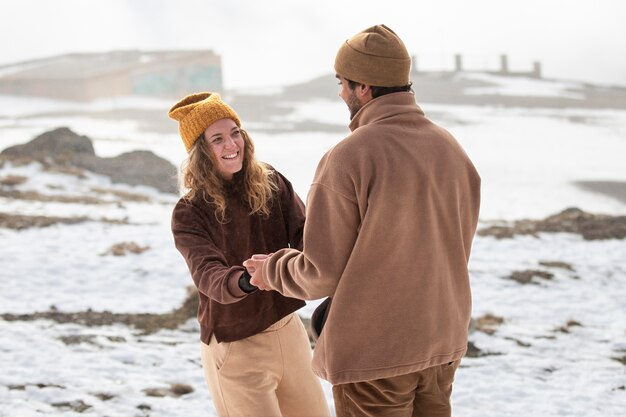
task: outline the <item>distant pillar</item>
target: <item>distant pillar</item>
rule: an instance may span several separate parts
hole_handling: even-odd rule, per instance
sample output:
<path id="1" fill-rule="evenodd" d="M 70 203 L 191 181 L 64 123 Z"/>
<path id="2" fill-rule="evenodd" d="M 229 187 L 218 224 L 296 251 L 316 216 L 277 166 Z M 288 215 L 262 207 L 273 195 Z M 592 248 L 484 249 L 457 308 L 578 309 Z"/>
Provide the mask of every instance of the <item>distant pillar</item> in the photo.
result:
<path id="1" fill-rule="evenodd" d="M 412 55 L 411 58 L 411 70 L 413 73 L 417 73 L 418 71 L 418 66 L 417 55 Z"/>
<path id="2" fill-rule="evenodd" d="M 458 72 L 462 72 L 463 70 L 462 58 L 461 54 L 456 54 L 455 57 L 455 71 Z"/>
<path id="3" fill-rule="evenodd" d="M 536 60 L 533 64 L 533 67 L 532 76 L 536 78 L 540 78 L 542 77 L 541 72 L 541 63 L 537 61 Z"/>
<path id="4" fill-rule="evenodd" d="M 506 54 L 502 54 L 500 57 L 500 61 L 501 65 L 500 72 L 504 74 L 508 74 L 509 72 L 508 60 L 508 56 Z"/>

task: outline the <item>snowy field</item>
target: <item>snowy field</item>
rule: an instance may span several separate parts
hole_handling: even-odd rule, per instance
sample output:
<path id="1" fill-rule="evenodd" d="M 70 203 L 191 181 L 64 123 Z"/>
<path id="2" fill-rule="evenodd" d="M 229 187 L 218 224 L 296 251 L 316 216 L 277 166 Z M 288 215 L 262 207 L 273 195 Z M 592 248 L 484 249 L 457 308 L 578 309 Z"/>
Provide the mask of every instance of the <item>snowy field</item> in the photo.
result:
<path id="1" fill-rule="evenodd" d="M 585 241 L 578 235 L 560 233 L 500 240 L 490 237 L 476 237 L 470 265 L 474 301 L 473 318 L 496 317 L 502 322 L 472 332 L 470 340 L 486 355 L 463 359 L 453 391 L 454 415 L 468 417 L 543 416 L 609 417 L 626 415 L 626 245 L 624 240 Z M 170 214 L 177 197 L 146 188 L 111 183 L 107 177 L 89 174 L 84 178 L 45 171 L 37 164 L 22 166 L 4 165 L 0 170 L 0 180 L 12 176 L 26 179 L 12 188 L 52 196 L 92 196 L 102 201 L 96 204 L 31 201 L 0 197 L 0 213 L 89 218 L 87 222 L 16 231 L 0 228 L 0 313 L 35 313 L 54 308 L 65 313 L 91 310 L 127 313 L 165 313 L 179 307 L 186 297 L 186 287 L 192 283 L 182 257 L 174 248 L 169 226 Z M 146 335 L 131 327 L 116 325 L 93 327 L 47 321 L 0 321 L 0 417 L 61 416 L 110 416 L 201 417 L 216 416 L 200 369 L 198 328 L 194 318 L 177 329 Z M 626 215 L 626 204 L 618 199 L 577 189 L 573 182 L 583 180 L 626 181 L 626 111 L 609 110 L 492 108 L 421 103 L 424 111 L 449 129 L 462 143 L 483 178 L 482 226 L 499 219 L 542 218 L 573 206 L 595 213 Z M 111 121 L 86 117 L 40 115 L 78 105 L 47 100 L 0 97 L 0 148 L 29 141 L 36 135 L 63 125 L 92 139 L 98 156 L 111 156 L 134 149 L 149 149 L 178 166 L 185 155 L 173 121 L 171 134 L 140 131 L 132 120 Z M 304 200 L 319 157 L 342 137 L 336 134 L 303 132 L 275 135 L 257 133 L 243 121 L 256 144 L 258 157 L 270 163 L 290 178 Z M 302 102 L 290 116 L 347 125 L 348 112 L 342 102 Z M 553 275 L 526 285 L 506 278 L 514 271 L 541 270 Z M 142 253 L 112 256 L 109 248 L 120 242 L 134 242 L 147 249 Z M 149 389 L 168 389 L 173 384 L 186 384 L 194 390 L 182 396 L 151 396 Z M 123 105 L 167 109 L 171 103 L 130 99 Z M 142 195 L 146 201 L 126 201 L 120 192 Z M 333 408 L 330 385 L 323 382 L 329 405 Z M 316 301 L 299 311 L 309 317 Z M 93 106 L 121 105 L 103 102 Z"/>

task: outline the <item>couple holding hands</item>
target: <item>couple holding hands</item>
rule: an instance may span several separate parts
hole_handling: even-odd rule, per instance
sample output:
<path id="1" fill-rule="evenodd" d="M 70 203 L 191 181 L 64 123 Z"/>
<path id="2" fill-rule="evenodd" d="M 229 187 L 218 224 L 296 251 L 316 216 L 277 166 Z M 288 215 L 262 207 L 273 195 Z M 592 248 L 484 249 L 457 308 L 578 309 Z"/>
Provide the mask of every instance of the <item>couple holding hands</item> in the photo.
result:
<path id="1" fill-rule="evenodd" d="M 235 111 L 214 92 L 188 95 L 170 109 L 169 116 L 179 122 L 179 131 L 189 155 L 181 171 L 184 194 L 172 212 L 172 228 L 175 244 L 186 262 L 198 292 L 202 366 L 218 416 L 330 416 L 330 412 L 318 376 L 332 383 L 336 416 L 451 416 L 450 396 L 455 372 L 466 349 L 471 307 L 468 263 L 480 205 L 480 178 L 468 156 L 452 135 L 429 120 L 416 102 L 409 79 L 411 59 L 402 40 L 386 25 L 376 25 L 354 35 L 340 46 L 334 65 L 341 97 L 350 110 L 350 134 L 326 153 L 318 164 L 305 206 L 286 177 L 269 165 L 255 159 L 254 145 Z M 312 356 L 307 333 L 296 311 L 308 300 L 325 299 L 311 318 L 318 339 Z"/>

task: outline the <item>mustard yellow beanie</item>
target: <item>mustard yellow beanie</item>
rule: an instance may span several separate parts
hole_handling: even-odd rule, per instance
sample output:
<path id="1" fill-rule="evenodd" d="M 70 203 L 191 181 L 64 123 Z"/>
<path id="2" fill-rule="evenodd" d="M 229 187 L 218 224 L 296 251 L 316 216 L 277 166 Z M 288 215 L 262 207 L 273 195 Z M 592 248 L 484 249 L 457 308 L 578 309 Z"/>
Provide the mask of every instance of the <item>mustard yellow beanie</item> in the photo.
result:
<path id="1" fill-rule="evenodd" d="M 182 139 L 187 151 L 189 151 L 193 144 L 208 127 L 215 122 L 221 119 L 232 119 L 238 126 L 242 126 L 238 116 L 232 108 L 222 101 L 220 95 L 216 93 L 205 92 L 188 95 L 173 106 L 169 111 L 169 117 L 179 122 L 179 131 Z"/>
<path id="2" fill-rule="evenodd" d="M 384 87 L 406 86 L 409 82 L 411 59 L 403 42 L 391 29 L 384 25 L 376 25 L 362 31 L 344 42 L 337 53 L 334 67 L 337 74 L 347 79 L 366 85 Z"/>

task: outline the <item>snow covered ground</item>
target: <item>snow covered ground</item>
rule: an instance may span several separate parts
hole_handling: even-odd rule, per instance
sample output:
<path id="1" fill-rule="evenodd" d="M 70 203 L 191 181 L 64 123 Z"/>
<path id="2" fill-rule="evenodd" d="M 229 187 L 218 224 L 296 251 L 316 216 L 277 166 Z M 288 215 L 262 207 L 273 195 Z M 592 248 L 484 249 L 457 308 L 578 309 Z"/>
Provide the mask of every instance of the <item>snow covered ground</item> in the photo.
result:
<path id="1" fill-rule="evenodd" d="M 474 299 L 473 318 L 496 316 L 502 323 L 472 333 L 470 339 L 486 356 L 465 358 L 458 372 L 453 394 L 454 415 L 471 417 L 542 416 L 622 416 L 626 407 L 626 246 L 625 240 L 585 241 L 579 236 L 561 233 L 501 240 L 490 237 L 476 237 L 470 265 Z M 20 230 L 0 229 L 0 313 L 33 313 L 53 308 L 66 312 L 91 310 L 131 313 L 165 313 L 181 306 L 191 281 L 182 258 L 173 246 L 168 219 L 177 197 L 146 188 L 111 183 L 106 177 L 89 174 L 84 178 L 44 171 L 38 163 L 22 166 L 4 165 L 0 170 L 0 180 L 10 176 L 26 178 L 12 189 L 37 192 L 41 195 L 92 196 L 104 201 L 99 204 L 20 200 L 0 197 L 0 213 L 70 217 L 87 216 L 90 222 Z M 0 321 L 0 417 L 54 416 L 216 416 L 204 382 L 199 361 L 198 330 L 194 318 L 179 328 L 146 335 L 131 327 L 116 325 L 92 327 L 48 321 Z M 626 181 L 626 111 L 609 110 L 492 108 L 419 103 L 438 121 L 463 120 L 446 126 L 458 137 L 483 177 L 482 226 L 495 219 L 541 218 L 572 206 L 598 213 L 626 215 L 626 204 L 617 199 L 581 190 L 571 183 L 580 180 Z M 21 104 L 11 97 L 0 97 L 0 149 L 31 140 L 36 134 L 64 125 L 93 139 L 98 156 L 110 156 L 134 149 L 149 149 L 179 165 L 185 155 L 173 123 L 171 135 L 140 131 L 134 122 L 75 117 L 27 115 L 36 108 L 46 112 L 60 110 L 65 104 L 36 99 Z M 275 135 L 257 133 L 249 127 L 259 158 L 270 163 L 290 178 L 304 200 L 318 160 L 342 135 L 304 132 Z M 342 103 L 318 101 L 303 104 L 289 117 L 347 123 L 348 112 Z M 514 271 L 539 270 L 553 274 L 551 279 L 534 278 L 530 285 L 507 279 Z M 179 397 L 148 395 L 150 389 L 169 388 L 174 384 L 188 384 L 194 391 Z M 112 256 L 107 251 L 119 242 L 134 242 L 147 249 L 143 253 Z M 125 201 L 118 192 L 135 193 L 147 201 Z M 333 408 L 330 386 L 323 382 L 329 405 Z M 316 301 L 299 312 L 309 317 Z M 138 107 L 156 104 L 133 101 Z"/>

